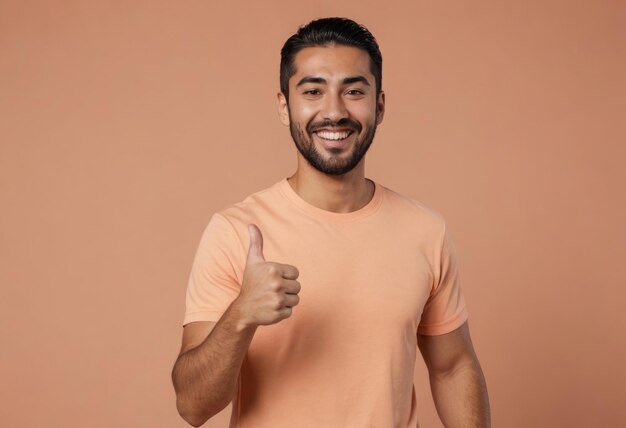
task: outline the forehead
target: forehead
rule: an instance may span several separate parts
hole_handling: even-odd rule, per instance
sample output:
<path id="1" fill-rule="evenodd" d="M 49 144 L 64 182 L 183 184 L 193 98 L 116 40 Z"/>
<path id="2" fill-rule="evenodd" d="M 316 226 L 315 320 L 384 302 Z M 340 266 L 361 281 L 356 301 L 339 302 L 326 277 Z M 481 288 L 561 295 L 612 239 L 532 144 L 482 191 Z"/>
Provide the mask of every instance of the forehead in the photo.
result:
<path id="1" fill-rule="evenodd" d="M 373 82 L 373 76 L 370 70 L 370 60 L 369 55 L 365 50 L 350 46 L 332 45 L 321 47 L 308 47 L 299 51 L 294 58 L 295 72 L 291 79 L 297 82 L 301 78 L 305 76 L 311 75 L 330 78 L 335 77 L 339 78 L 347 76 L 358 75 L 365 76 Z"/>

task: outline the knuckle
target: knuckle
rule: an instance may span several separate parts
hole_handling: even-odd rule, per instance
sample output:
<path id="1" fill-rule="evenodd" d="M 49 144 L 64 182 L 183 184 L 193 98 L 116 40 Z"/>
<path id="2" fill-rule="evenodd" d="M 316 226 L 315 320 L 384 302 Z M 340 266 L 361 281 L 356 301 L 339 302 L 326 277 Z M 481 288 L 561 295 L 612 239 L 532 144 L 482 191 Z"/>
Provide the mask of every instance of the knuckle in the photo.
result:
<path id="1" fill-rule="evenodd" d="M 272 279 L 269 284 L 271 289 L 276 292 L 280 290 L 282 286 L 282 281 L 279 279 Z"/>
<path id="2" fill-rule="evenodd" d="M 273 306 L 277 309 L 281 309 L 284 305 L 284 298 L 279 296 L 274 297 Z"/>
<path id="3" fill-rule="evenodd" d="M 267 265 L 266 269 L 269 275 L 276 275 L 279 271 L 278 267 L 274 264 L 271 263 L 267 264 Z"/>

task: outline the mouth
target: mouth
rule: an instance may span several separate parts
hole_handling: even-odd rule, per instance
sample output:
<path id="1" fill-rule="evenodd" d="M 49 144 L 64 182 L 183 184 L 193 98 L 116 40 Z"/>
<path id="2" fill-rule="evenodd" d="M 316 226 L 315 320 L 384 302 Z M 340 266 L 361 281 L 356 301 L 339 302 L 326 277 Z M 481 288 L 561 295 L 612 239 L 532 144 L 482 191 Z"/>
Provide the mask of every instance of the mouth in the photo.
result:
<path id="1" fill-rule="evenodd" d="M 328 141 L 341 141 L 347 139 L 354 131 L 349 130 L 337 131 L 320 130 L 313 133 L 321 139 Z"/>
<path id="2" fill-rule="evenodd" d="M 350 130 L 333 131 L 325 130 L 322 130 L 313 132 L 314 136 L 319 140 L 324 148 L 328 150 L 339 149 L 343 149 L 350 144 L 352 134 L 354 134 L 354 131 Z"/>

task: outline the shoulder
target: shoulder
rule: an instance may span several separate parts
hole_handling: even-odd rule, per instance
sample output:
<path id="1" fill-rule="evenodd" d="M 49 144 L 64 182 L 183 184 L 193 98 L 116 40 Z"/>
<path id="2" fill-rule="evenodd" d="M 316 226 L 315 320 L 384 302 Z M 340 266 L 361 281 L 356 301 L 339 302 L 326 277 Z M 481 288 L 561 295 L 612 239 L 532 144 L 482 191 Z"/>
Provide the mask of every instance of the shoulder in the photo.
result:
<path id="1" fill-rule="evenodd" d="M 412 223 L 418 224 L 420 228 L 437 231 L 442 234 L 445 229 L 445 221 L 444 217 L 439 211 L 417 199 L 411 197 L 400 193 L 385 186 L 377 183 L 383 192 L 386 206 L 386 212 L 400 217 L 400 219 L 406 218 L 406 220 Z"/>
<path id="2" fill-rule="evenodd" d="M 252 222 L 260 215 L 269 208 L 280 202 L 278 191 L 277 183 L 249 194 L 239 201 L 223 207 L 215 212 L 214 214 L 234 225 Z"/>
<path id="3" fill-rule="evenodd" d="M 213 211 L 210 218 L 208 228 L 219 229 L 224 239 L 233 243 L 238 241 L 240 250 L 243 254 L 247 251 L 248 243 L 248 224 L 252 223 L 262 227 L 263 222 L 274 216 L 276 212 L 282 212 L 280 204 L 283 202 L 276 183 L 248 194 L 240 201 L 226 205 Z"/>
<path id="4" fill-rule="evenodd" d="M 263 206 L 272 206 L 272 186 L 250 194 L 241 201 L 227 205 L 212 211 L 203 231 L 199 247 L 205 258 L 212 254 L 216 257 L 222 257 L 227 256 L 234 268 L 244 269 L 249 237 L 247 227 L 250 222 L 259 225 L 259 220 L 262 216 Z"/>

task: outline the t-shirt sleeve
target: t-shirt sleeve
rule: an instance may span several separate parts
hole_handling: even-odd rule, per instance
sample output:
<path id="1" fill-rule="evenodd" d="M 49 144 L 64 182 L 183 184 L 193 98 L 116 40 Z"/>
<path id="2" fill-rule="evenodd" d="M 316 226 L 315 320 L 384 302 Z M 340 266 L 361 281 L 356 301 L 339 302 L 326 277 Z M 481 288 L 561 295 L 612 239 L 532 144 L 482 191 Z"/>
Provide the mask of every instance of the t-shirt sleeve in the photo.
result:
<path id="1" fill-rule="evenodd" d="M 235 262 L 239 243 L 239 239 L 235 232 L 233 227 L 225 217 L 218 213 L 214 213 L 204 230 L 194 257 L 188 283 L 186 295 L 186 308 L 183 325 L 195 321 L 210 321 L 217 322 L 233 300 L 239 295 L 240 287 L 235 271 Z"/>
<path id="2" fill-rule="evenodd" d="M 468 318 L 465 300 L 461 289 L 460 278 L 455 244 L 444 222 L 443 236 L 440 247 L 439 274 L 434 280 L 433 288 L 424 308 L 418 328 L 418 334 L 427 335 L 441 335 L 452 331 L 461 326 Z"/>

